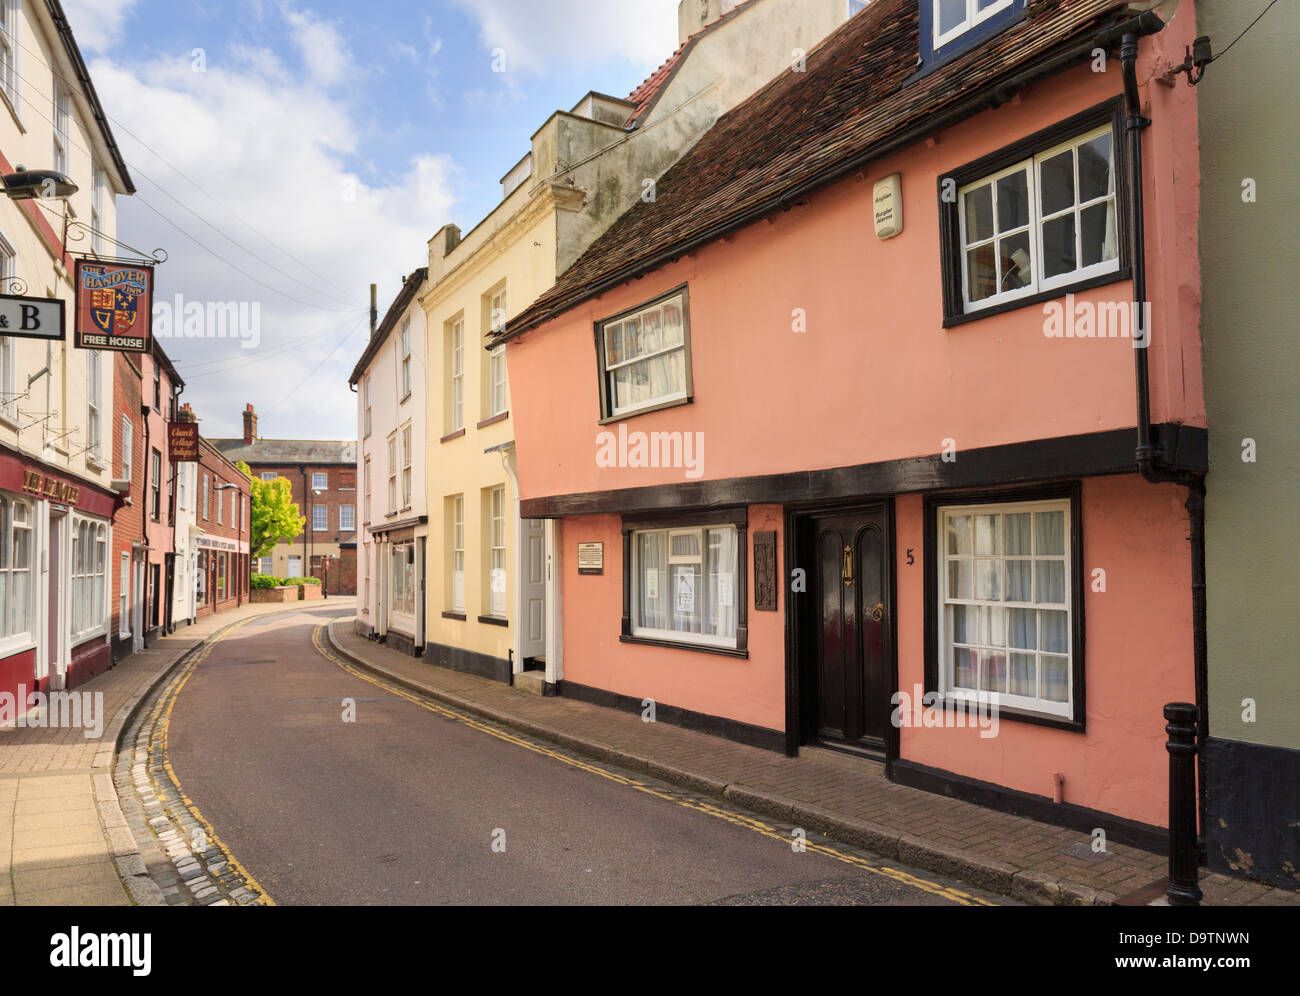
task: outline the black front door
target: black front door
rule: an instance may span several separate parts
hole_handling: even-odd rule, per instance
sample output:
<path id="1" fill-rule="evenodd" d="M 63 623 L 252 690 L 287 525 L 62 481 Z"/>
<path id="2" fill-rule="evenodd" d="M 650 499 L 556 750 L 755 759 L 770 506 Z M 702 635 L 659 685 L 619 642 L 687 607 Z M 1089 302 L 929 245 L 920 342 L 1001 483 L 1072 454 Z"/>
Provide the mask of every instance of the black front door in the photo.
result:
<path id="1" fill-rule="evenodd" d="M 820 740 L 884 752 L 893 691 L 890 659 L 890 604 L 887 563 L 888 550 L 885 507 L 876 506 L 863 511 L 814 516 L 811 523 L 815 568 L 809 571 L 816 615 L 816 736 Z"/>

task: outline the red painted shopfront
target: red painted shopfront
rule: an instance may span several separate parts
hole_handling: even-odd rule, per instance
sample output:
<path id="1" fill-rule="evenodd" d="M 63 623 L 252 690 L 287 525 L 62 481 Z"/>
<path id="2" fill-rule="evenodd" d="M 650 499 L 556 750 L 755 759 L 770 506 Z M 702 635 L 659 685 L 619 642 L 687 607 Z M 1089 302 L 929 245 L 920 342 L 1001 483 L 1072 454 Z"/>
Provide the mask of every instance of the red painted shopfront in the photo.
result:
<path id="1" fill-rule="evenodd" d="M 108 639 L 109 599 L 108 551 L 111 545 L 111 521 L 117 500 L 113 494 L 11 449 L 0 447 L 0 693 L 70 688 L 83 683 L 111 666 L 111 649 Z"/>

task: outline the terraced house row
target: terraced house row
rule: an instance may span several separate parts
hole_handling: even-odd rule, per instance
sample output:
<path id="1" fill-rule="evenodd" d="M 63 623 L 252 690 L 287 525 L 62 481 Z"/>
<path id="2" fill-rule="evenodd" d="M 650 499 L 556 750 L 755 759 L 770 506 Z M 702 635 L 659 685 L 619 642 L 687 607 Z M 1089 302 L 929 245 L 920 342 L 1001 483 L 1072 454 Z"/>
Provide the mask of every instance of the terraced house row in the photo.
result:
<path id="1" fill-rule="evenodd" d="M 1296 540 L 1282 509 L 1294 504 L 1294 361 L 1282 339 L 1286 258 L 1295 261 L 1295 233 L 1283 230 L 1288 126 L 1272 101 L 1243 105 L 1242 62 L 1209 58 L 1246 25 L 1233 3 L 1096 0 L 877 0 L 865 5 L 761 0 L 723 5 L 683 2 L 681 49 L 624 102 L 594 92 L 538 129 L 529 154 L 505 174 L 501 206 L 464 237 L 451 225 L 436 234 L 355 367 L 363 501 L 357 630 L 446 666 L 638 713 L 653 700 L 657 718 L 792 755 L 813 744 L 884 765 L 884 778 L 1162 850 L 1169 807 L 1164 705 L 1184 701 L 1198 707 L 1200 837 L 1210 866 L 1296 886 L 1297 695 L 1285 638 Z M 1281 74 L 1284 32 L 1251 40 L 1250 62 Z M 1288 248 L 1265 265 L 1278 279 L 1255 293 L 1253 239 Z"/>
<path id="2" fill-rule="evenodd" d="M 171 426 L 196 424 L 195 415 L 178 401 L 185 383 L 156 339 L 124 351 L 107 336 L 105 349 L 85 348 L 73 336 L 77 266 L 117 262 L 116 199 L 136 190 L 64 13 L 57 0 L 4 4 L 0 38 L 0 257 L 0 452 L 0 690 L 26 706 L 28 693 L 81 685 L 162 632 L 248 600 L 248 479 L 216 451 L 194 454 L 192 431 L 186 452 L 173 448 Z M 103 302 L 113 324 L 104 331 L 118 331 L 118 301 Z M 131 313 L 147 313 L 148 299 L 140 298 Z M 153 261 L 131 262 L 142 270 Z"/>

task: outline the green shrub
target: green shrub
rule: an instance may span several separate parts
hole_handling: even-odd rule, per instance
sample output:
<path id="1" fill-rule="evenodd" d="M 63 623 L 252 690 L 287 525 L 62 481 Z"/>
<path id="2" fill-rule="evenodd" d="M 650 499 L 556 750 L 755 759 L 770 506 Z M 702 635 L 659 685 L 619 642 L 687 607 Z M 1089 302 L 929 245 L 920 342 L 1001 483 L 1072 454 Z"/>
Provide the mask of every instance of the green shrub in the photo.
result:
<path id="1" fill-rule="evenodd" d="M 284 580 L 274 576 L 255 573 L 250 576 L 250 585 L 252 589 L 273 589 L 279 587 L 285 583 Z"/>
<path id="2" fill-rule="evenodd" d="M 281 583 L 288 585 L 299 585 L 306 584 L 319 586 L 321 583 L 320 579 L 312 577 L 297 577 L 284 579 Z"/>

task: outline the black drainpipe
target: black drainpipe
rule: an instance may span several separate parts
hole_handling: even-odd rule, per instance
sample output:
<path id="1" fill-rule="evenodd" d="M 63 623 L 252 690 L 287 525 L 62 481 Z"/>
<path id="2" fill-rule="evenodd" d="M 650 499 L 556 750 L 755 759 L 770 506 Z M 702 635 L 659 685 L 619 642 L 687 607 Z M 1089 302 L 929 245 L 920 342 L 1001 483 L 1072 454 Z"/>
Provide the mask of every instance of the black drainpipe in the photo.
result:
<path id="1" fill-rule="evenodd" d="M 1145 480 L 1154 483 L 1176 483 L 1187 487 L 1192 584 L 1195 694 L 1197 707 L 1198 775 L 1198 801 L 1200 833 L 1204 838 L 1206 771 L 1204 750 L 1208 732 L 1208 679 L 1206 622 L 1205 539 L 1205 488 L 1203 476 L 1168 465 L 1164 451 L 1153 441 L 1151 420 L 1148 353 L 1151 331 L 1146 325 L 1146 291 L 1141 132 L 1152 122 L 1142 114 L 1136 72 L 1139 33 L 1125 33 L 1121 45 L 1121 62 L 1126 109 L 1126 147 L 1132 205 L 1132 263 L 1137 332 L 1144 345 L 1134 350 L 1137 405 L 1137 468 Z"/>

